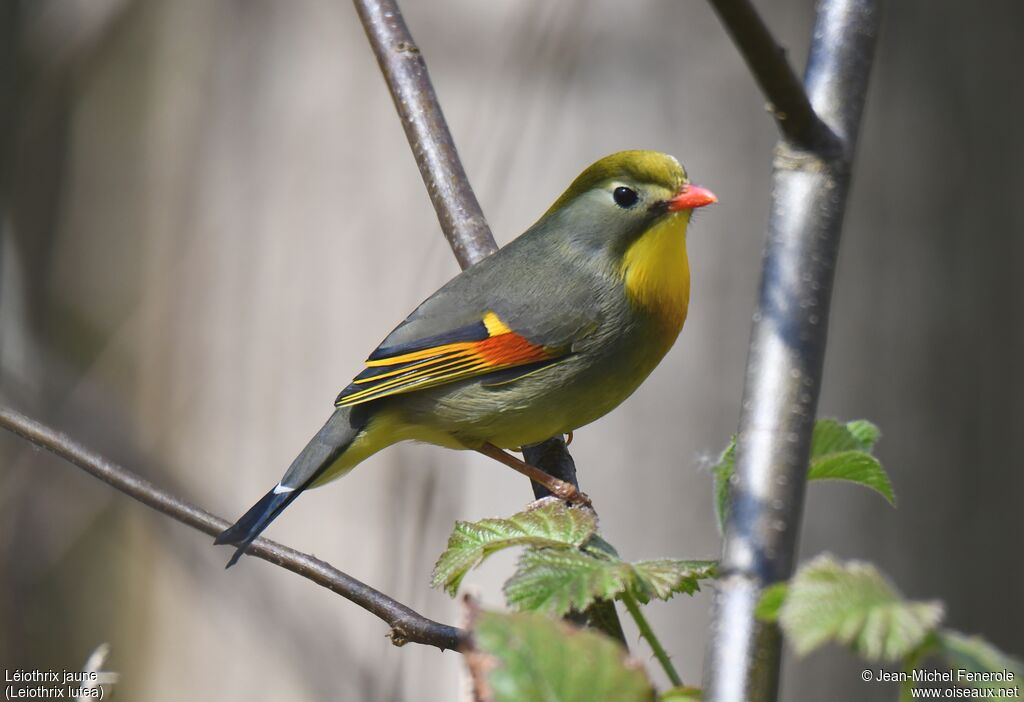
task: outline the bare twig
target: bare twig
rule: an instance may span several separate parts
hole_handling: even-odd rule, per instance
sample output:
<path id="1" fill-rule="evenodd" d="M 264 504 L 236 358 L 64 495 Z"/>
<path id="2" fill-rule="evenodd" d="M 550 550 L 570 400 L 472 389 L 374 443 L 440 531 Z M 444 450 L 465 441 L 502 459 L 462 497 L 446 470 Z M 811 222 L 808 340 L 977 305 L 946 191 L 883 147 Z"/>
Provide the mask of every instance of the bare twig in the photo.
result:
<path id="1" fill-rule="evenodd" d="M 494 252 L 497 246 L 463 168 L 427 71 L 426 64 L 407 27 L 395 0 L 354 0 L 354 4 L 393 98 L 396 108 L 444 233 L 460 265 L 464 268 Z"/>
<path id="2" fill-rule="evenodd" d="M 800 80 L 788 62 L 786 50 L 777 43 L 750 0 L 709 0 L 738 48 L 768 101 L 768 106 L 785 138 L 794 145 L 804 149 L 822 152 L 835 151 L 840 145 L 837 137 L 815 112 Z"/>
<path id="3" fill-rule="evenodd" d="M 317 558 L 264 538 L 259 538 L 247 549 L 247 553 L 291 571 L 346 598 L 382 619 L 391 626 L 390 638 L 397 645 L 411 642 L 435 646 L 441 649 L 457 649 L 463 635 L 462 630 L 427 619 L 406 606 Z M 57 455 L 144 504 L 210 536 L 215 536 L 229 526 L 228 522 L 159 488 L 133 472 L 96 454 L 64 435 L 9 408 L 1 407 L 0 412 L 0 426 Z"/>
<path id="4" fill-rule="evenodd" d="M 793 571 L 813 425 L 821 383 L 831 292 L 855 143 L 880 19 L 876 0 L 820 0 L 805 82 L 811 105 L 842 142 L 839 149 L 805 150 L 803 140 L 782 141 L 777 147 L 773 178 L 773 192 L 758 307 L 754 320 L 737 444 L 733 498 L 726 527 L 721 579 L 715 602 L 705 678 L 705 699 L 709 702 L 771 702 L 777 695 L 781 638 L 777 627 L 756 620 L 754 610 L 764 585 L 788 578 Z"/>

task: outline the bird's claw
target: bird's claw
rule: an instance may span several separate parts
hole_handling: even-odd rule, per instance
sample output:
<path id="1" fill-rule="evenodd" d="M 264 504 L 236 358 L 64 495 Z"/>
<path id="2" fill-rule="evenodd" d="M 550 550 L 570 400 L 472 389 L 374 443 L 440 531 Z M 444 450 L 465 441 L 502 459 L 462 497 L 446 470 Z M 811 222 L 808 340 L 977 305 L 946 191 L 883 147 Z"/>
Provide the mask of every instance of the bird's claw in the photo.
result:
<path id="1" fill-rule="evenodd" d="M 563 481 L 558 481 L 552 487 L 551 491 L 553 495 L 563 500 L 583 506 L 590 507 L 592 504 L 590 498 L 576 487 L 570 483 Z"/>

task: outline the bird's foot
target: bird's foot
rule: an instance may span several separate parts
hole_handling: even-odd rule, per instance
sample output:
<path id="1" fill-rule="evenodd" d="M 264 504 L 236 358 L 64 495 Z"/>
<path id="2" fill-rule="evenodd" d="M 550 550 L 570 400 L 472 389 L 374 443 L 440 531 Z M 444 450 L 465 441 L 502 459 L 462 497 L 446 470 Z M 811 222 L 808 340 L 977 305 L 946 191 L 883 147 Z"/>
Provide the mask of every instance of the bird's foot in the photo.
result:
<path id="1" fill-rule="evenodd" d="M 583 506 L 591 507 L 592 505 L 590 498 L 575 486 L 568 482 L 552 478 L 550 484 L 545 485 L 554 496 L 565 501 Z"/>
<path id="2" fill-rule="evenodd" d="M 568 502 L 586 506 L 592 505 L 589 497 L 572 484 L 554 477 L 536 467 L 529 464 L 509 454 L 490 443 L 485 443 L 475 450 L 510 467 L 543 486 L 557 498 Z"/>

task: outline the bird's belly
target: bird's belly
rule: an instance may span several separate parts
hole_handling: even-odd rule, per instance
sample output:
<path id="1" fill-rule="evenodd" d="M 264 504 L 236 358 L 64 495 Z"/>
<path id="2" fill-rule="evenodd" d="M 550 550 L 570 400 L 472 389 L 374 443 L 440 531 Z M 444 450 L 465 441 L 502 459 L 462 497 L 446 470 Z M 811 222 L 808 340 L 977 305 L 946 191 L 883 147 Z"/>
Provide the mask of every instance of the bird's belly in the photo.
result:
<path id="1" fill-rule="evenodd" d="M 537 443 L 553 436 L 569 432 L 592 422 L 614 409 L 634 391 L 653 369 L 664 353 L 648 348 L 634 353 L 616 354 L 614 363 L 593 363 L 584 358 L 571 356 L 560 362 L 506 384 L 491 386 L 478 379 L 405 395 L 399 410 L 421 436 L 411 438 L 444 445 L 449 442 L 426 437 L 443 435 L 468 448 L 475 448 L 486 442 L 504 448 L 512 448 Z"/>

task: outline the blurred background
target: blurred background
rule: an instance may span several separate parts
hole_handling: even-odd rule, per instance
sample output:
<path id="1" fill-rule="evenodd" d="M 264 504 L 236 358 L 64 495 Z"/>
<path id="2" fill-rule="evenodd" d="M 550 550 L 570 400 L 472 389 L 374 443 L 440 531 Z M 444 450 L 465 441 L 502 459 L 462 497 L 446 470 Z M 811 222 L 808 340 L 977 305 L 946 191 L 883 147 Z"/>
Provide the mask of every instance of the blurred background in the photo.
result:
<path id="1" fill-rule="evenodd" d="M 414 306 L 457 271 L 352 6 L 341 0 L 7 0 L 0 13 L 0 398 L 218 514 L 233 520 L 268 488 L 319 425 L 370 349 Z M 899 494 L 898 510 L 860 488 L 819 483 L 809 488 L 801 559 L 823 552 L 875 561 L 909 597 L 945 600 L 950 627 L 984 635 L 1010 653 L 1024 653 L 1021 497 L 1024 492 L 1024 289 L 1022 83 L 1024 5 L 1017 0 L 905 0 L 888 4 L 866 111 L 836 286 L 821 414 L 872 419 L 885 433 L 878 450 Z M 500 244 L 527 228 L 586 164 L 620 148 L 652 148 L 676 154 L 721 200 L 691 226 L 692 298 L 690 318 L 677 346 L 652 377 L 619 411 L 578 433 L 572 449 L 607 536 L 627 558 L 718 556 L 707 466 L 735 429 L 768 206 L 771 152 L 777 133 L 746 68 L 705 1 L 436 0 L 404 3 L 407 21 L 425 56 L 472 182 Z M 119 699 L 465 700 L 460 656 L 417 646 L 393 648 L 383 622 L 327 591 L 254 558 L 225 573 L 229 551 L 3 432 L 0 436 L 0 664 L 5 668 L 78 668 L 99 642 L 110 642 Z M 460 622 L 459 606 L 428 587 L 429 573 L 454 520 L 511 514 L 531 499 L 527 481 L 481 457 L 408 444 L 380 453 L 342 481 L 307 495 L 268 531 L 270 537 L 315 554 L 439 621 Z M 861 662 L 837 648 L 798 661 L 788 655 L 781 697 L 788 700 L 891 700 L 896 688 L 860 683 Z M 654 606 L 651 618 L 687 681 L 699 682 L 710 594 Z M 761 0 L 757 6 L 801 66 L 814 16 L 811 0 Z M 510 556 L 469 575 L 466 586 L 494 606 L 514 560 Z"/>

